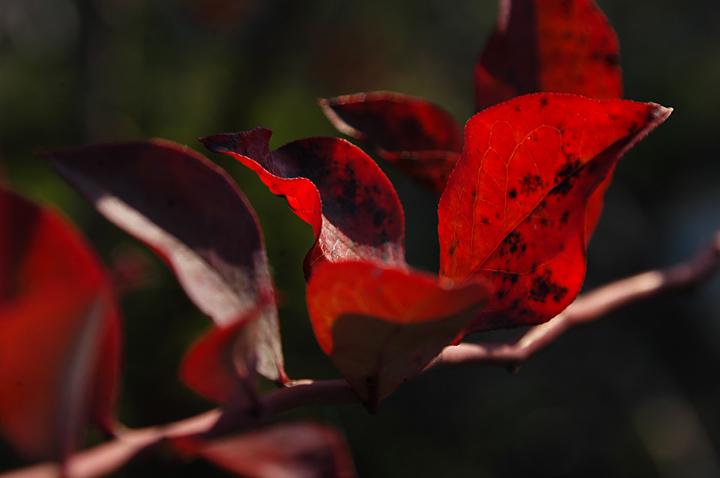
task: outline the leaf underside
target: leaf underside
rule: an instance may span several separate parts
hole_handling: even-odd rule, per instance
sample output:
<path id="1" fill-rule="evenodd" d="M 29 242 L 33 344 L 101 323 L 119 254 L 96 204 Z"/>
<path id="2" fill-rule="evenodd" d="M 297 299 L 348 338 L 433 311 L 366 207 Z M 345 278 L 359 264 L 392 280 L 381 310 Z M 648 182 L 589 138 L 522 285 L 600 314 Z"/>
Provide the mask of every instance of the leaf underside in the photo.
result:
<path id="1" fill-rule="evenodd" d="M 224 171 L 196 152 L 171 142 L 155 140 L 140 142 L 96 145 L 75 150 L 48 152 L 43 155 L 60 175 L 91 201 L 98 211 L 116 225 L 146 244 L 169 264 L 187 294 L 200 310 L 212 318 L 217 328 L 232 327 L 260 304 L 274 303 L 274 293 L 261 233 L 253 211 L 240 191 Z M 271 380 L 282 381 L 287 379 L 284 370 L 276 307 L 270 306 L 256 318 L 250 352 L 242 351 L 239 357 L 226 357 L 226 360 L 251 360 L 258 372 Z M 246 333 L 238 331 L 238 341 Z"/>
<path id="2" fill-rule="evenodd" d="M 324 352 L 329 355 L 342 374 L 370 409 L 374 409 L 378 401 L 421 372 L 444 347 L 453 342 L 486 302 L 489 294 L 485 285 L 477 281 L 471 281 L 453 288 L 439 286 L 436 276 L 413 271 L 386 268 L 363 262 L 345 262 L 323 265 L 316 270 L 308 285 L 307 296 L 308 308 L 316 338 Z"/>
<path id="3" fill-rule="evenodd" d="M 207 440 L 195 437 L 180 437 L 171 439 L 172 444 L 181 454 L 200 457 L 233 474 L 247 478 L 285 477 L 330 478 L 354 478 L 356 475 L 351 456 L 344 439 L 336 430 L 328 426 L 309 422 L 281 424 L 255 430 L 240 435 L 211 440 Z"/>

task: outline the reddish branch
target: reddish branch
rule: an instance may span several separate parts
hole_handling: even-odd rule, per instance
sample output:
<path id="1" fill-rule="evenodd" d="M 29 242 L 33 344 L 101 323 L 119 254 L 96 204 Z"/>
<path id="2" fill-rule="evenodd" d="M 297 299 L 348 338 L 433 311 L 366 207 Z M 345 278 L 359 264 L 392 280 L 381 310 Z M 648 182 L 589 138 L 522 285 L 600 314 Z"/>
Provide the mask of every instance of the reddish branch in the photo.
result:
<path id="1" fill-rule="evenodd" d="M 690 260 L 666 269 L 649 271 L 607 284 L 580 296 L 562 313 L 545 323 L 532 328 L 514 342 L 497 344 L 477 344 L 465 343 L 445 348 L 428 369 L 474 365 L 506 365 L 516 368 L 530 357 L 550 344 L 571 327 L 595 321 L 612 311 L 630 304 L 669 293 L 692 288 L 702 283 L 714 275 L 720 268 L 720 231 L 717 231 L 710 244 Z"/>
<path id="2" fill-rule="evenodd" d="M 426 370 L 473 365 L 500 365 L 517 366 L 550 344 L 569 328 L 597 320 L 612 311 L 633 303 L 673 292 L 692 288 L 704 282 L 720 270 L 720 230 L 708 246 L 690 260 L 664 270 L 650 271 L 611 283 L 582 295 L 565 311 L 546 323 L 531 328 L 516 341 L 504 344 L 476 344 L 464 343 L 446 348 Z M 358 402 L 358 397 L 344 380 L 322 381 L 293 381 L 286 387 L 260 397 L 258 408 L 251 410 L 212 410 L 190 418 L 169 424 L 127 431 L 114 440 L 76 454 L 69 458 L 64 475 L 68 478 L 92 478 L 112 473 L 141 451 L 161 443 L 163 439 L 186 435 L 200 435 L 208 437 L 248 428 L 276 415 L 301 407 Z M 44 463 L 0 475 L 3 478 L 53 478 L 60 476 L 60 468 L 58 464 Z"/>

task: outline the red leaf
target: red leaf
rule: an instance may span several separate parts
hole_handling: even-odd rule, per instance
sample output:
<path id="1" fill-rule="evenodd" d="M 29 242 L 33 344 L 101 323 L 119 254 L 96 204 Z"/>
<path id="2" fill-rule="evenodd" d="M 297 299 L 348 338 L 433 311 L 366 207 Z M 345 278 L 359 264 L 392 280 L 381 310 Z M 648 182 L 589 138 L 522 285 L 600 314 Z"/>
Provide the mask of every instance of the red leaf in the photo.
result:
<path id="1" fill-rule="evenodd" d="M 487 301 L 489 293 L 484 284 L 472 281 L 453 287 L 444 287 L 438 284 L 437 277 L 417 272 L 389 268 L 361 262 L 345 262 L 325 265 L 316 268 L 307 288 L 307 303 L 316 338 L 324 352 L 329 355 L 344 377 L 370 409 L 374 408 L 378 401 L 421 372 L 444 347 L 453 342 Z"/>
<path id="2" fill-rule="evenodd" d="M 177 144 L 158 140 L 145 142 L 98 145 L 71 151 L 50 152 L 45 154 L 46 159 L 63 177 L 88 198 L 107 219 L 145 243 L 168 262 L 185 291 L 195 304 L 221 328 L 232 326 L 260 303 L 271 301 L 274 293 L 260 230 L 253 212 L 243 195 L 226 173 L 201 155 Z M 252 355 L 257 362 L 257 371 L 272 380 L 285 380 L 276 307 L 266 307 L 254 331 Z"/>
<path id="3" fill-rule="evenodd" d="M 247 478 L 352 478 L 356 476 L 351 457 L 344 439 L 333 429 L 327 426 L 313 423 L 297 423 L 276 425 L 240 435 L 210 441 L 192 437 L 180 437 L 171 439 L 171 443 L 183 454 L 199 456 L 232 473 Z"/>
<path id="4" fill-rule="evenodd" d="M 471 277 L 482 277 L 494 284 L 496 293 L 472 327 L 473 331 L 538 323 L 548 320 L 569 305 L 579 292 L 585 273 L 585 217 L 588 198 L 612 169 L 622 154 L 667 118 L 671 110 L 658 105 L 619 100 L 598 101 L 574 95 L 536 94 L 513 99 L 477 114 L 467 123 L 465 149 L 440 201 L 439 212 L 439 231 L 441 250 L 441 276 L 458 281 Z"/>
<path id="5" fill-rule="evenodd" d="M 241 402 L 245 404 L 254 400 L 254 388 L 248 388 L 248 384 L 254 383 L 253 374 L 256 367 L 253 342 L 259 333 L 257 327 L 264 323 L 258 319 L 264 314 L 274 313 L 267 308 L 275 309 L 275 303 L 263 304 L 259 302 L 256 307 L 247 311 L 246 316 L 227 327 L 214 327 L 192 346 L 184 358 L 180 371 L 180 375 L 183 381 L 194 390 L 208 399 L 222 403 L 232 403 L 237 407 Z"/>
<path id="6" fill-rule="evenodd" d="M 478 111 L 520 95 L 538 92 L 555 92 L 579 94 L 598 99 L 622 98 L 622 78 L 619 63 L 619 45 L 615 34 L 604 15 L 592 0 L 501 0 L 497 25 L 475 68 L 476 107 Z"/>
<path id="7" fill-rule="evenodd" d="M 74 229 L 57 216 L 8 191 L 0 190 L 0 381 L 3 385 L 0 395 L 0 431 L 11 445 L 28 458 L 62 460 L 77 447 L 81 431 L 91 417 L 105 428 L 111 428 L 119 364 L 119 318 L 108 274 L 88 245 Z"/>
<path id="8" fill-rule="evenodd" d="M 622 73 L 619 63 L 620 56 L 618 40 L 606 17 L 592 0 L 501 0 L 497 26 L 475 68 L 476 103 L 478 111 L 522 94 L 541 92 L 574 93 L 597 99 L 622 98 Z M 602 211 L 604 194 L 612 179 L 612 170 L 589 200 L 586 221 L 586 233 L 588 241 L 594 231 Z"/>
<path id="9" fill-rule="evenodd" d="M 461 127 L 450 114 L 438 106 L 425 100 L 395 93 L 381 91 L 377 92 L 361 93 L 320 100 L 320 106 L 327 117 L 338 130 L 352 137 L 375 144 L 381 157 L 393 163 L 409 175 L 437 193 L 441 193 L 462 149 L 463 140 Z"/>
<path id="10" fill-rule="evenodd" d="M 269 149 L 269 139 L 272 132 L 264 128 L 257 128 L 248 132 L 216 135 L 201 139 L 209 150 L 230 155 L 253 170 L 273 193 L 285 197 L 294 213 L 312 226 L 317 240 L 305 259 L 305 273 L 308 278 L 313 269 L 323 262 L 334 262 L 342 260 L 363 260 L 405 267 L 404 252 L 404 214 L 395 190 L 380 168 L 362 151 L 347 141 L 324 137 L 303 139 L 289 143 L 271 153 Z"/>

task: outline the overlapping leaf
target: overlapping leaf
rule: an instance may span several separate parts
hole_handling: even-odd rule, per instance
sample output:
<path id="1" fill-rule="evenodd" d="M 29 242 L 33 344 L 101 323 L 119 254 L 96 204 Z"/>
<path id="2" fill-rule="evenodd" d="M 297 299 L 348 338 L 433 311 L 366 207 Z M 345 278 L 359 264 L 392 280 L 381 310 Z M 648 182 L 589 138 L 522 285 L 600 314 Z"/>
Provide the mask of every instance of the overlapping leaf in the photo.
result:
<path id="1" fill-rule="evenodd" d="M 614 32 L 603 14 L 592 0 L 500 0 L 497 26 L 475 67 L 475 87 L 477 111 L 524 94 L 539 92 L 574 93 L 598 99 L 622 98 L 622 76 L 619 64 L 619 46 Z M 438 194 L 442 193 L 462 149 L 462 131 L 452 117 L 440 107 L 424 100 L 387 92 L 371 92 L 320 100 L 323 111 L 337 129 L 350 136 L 373 143 L 379 149 L 381 157 L 396 164 L 410 176 Z M 602 208 L 602 196 L 610 181 L 609 175 L 606 184 L 600 188 L 588 211 L 587 230 L 593 232 Z"/>
<path id="2" fill-rule="evenodd" d="M 278 424 L 239 435 L 210 440 L 187 437 L 180 437 L 172 440 L 173 445 L 181 452 L 189 456 L 198 456 L 233 474 L 247 478 L 290 478 L 294 477 L 313 478 L 352 478 L 356 476 L 352 460 L 345 441 L 337 431 L 327 426 L 313 423 Z"/>
<path id="3" fill-rule="evenodd" d="M 324 264 L 316 269 L 308 285 L 307 296 L 308 309 L 316 337 L 323 351 L 328 354 L 348 382 L 371 410 L 378 401 L 421 372 L 443 348 L 453 342 L 488 300 L 489 291 L 483 282 L 469 281 L 455 287 L 444 287 L 438 284 L 437 277 L 418 272 L 394 269 L 363 262 L 344 262 L 333 264 Z"/>
<path id="4" fill-rule="evenodd" d="M 107 219 L 148 245 L 170 265 L 187 294 L 199 308 L 213 319 L 216 327 L 225 328 L 247 322 L 248 313 L 271 300 L 274 294 L 261 234 L 253 212 L 242 194 L 225 172 L 197 153 L 173 143 L 161 141 L 98 145 L 76 150 L 45 153 L 45 157 L 62 176 L 90 200 Z M 275 303 L 263 309 L 252 325 L 252 341 L 242 338 L 249 331 L 238 332 L 237 340 L 251 343 L 251 351 L 238 351 L 239 356 L 223 358 L 232 361 L 252 360 L 258 372 L 272 380 L 286 380 L 283 363 Z"/>
<path id="5" fill-rule="evenodd" d="M 437 105 L 421 99 L 390 92 L 370 92 L 319 100 L 322 110 L 336 128 L 349 136 L 372 143 L 378 148 L 381 157 L 395 164 L 407 174 L 425 185 L 439 195 L 442 191 L 462 149 L 463 140 L 460 126 L 451 115 Z"/>
<path id="6" fill-rule="evenodd" d="M 623 95 L 619 42 L 606 17 L 592 0 L 500 0 L 499 14 L 495 29 L 475 67 L 475 94 L 477 111 L 524 94 L 540 92 L 573 93 L 596 99 L 620 99 Z M 603 207 L 604 195 L 612 179 L 612 170 L 590 198 L 586 215 L 586 240 L 591 237 L 598 223 Z"/>
<path id="7" fill-rule="evenodd" d="M 588 199 L 626 151 L 668 117 L 671 110 L 655 104 L 616 100 L 598 101 L 575 95 L 538 94 L 519 97 L 476 114 L 466 125 L 466 141 L 462 156 L 440 201 L 439 212 L 439 231 L 441 251 L 441 275 L 459 282 L 469 277 L 483 277 L 494 284 L 496 292 L 470 331 L 540 323 L 562 311 L 577 296 L 585 276 L 585 219 Z"/>
<path id="8" fill-rule="evenodd" d="M 194 343 L 184 357 L 180 370 L 180 376 L 184 382 L 204 397 L 220 403 L 231 403 L 236 407 L 249 406 L 254 400 L 253 379 L 257 358 L 254 352 L 254 341 L 261 333 L 256 329 L 264 324 L 260 318 L 264 315 L 274 313 L 275 305 L 273 301 L 260 298 L 256 306 L 249 310 L 232 324 L 226 327 L 214 327 Z"/>
<path id="9" fill-rule="evenodd" d="M 79 445 L 80 433 L 91 418 L 109 431 L 113 426 L 113 413 L 120 358 L 119 315 L 110 286 L 108 274 L 88 245 L 72 227 L 54 213 L 39 207 L 11 192 L 0 189 L 0 384 L 0 432 L 7 441 L 28 458 L 62 460 Z"/>
<path id="10" fill-rule="evenodd" d="M 478 111 L 520 95 L 538 92 L 554 92 L 580 94 L 597 99 L 622 98 L 622 78 L 619 63 L 619 47 L 617 38 L 608 21 L 593 0 L 500 0 L 499 14 L 495 30 L 488 42 L 475 68 L 476 107 Z"/>
<path id="11" fill-rule="evenodd" d="M 305 270 L 307 278 L 320 263 L 344 260 L 363 260 L 404 267 L 404 216 L 402 207 L 392 185 L 377 165 L 357 147 L 342 139 L 322 137 L 304 139 L 292 142 L 272 152 L 268 149 L 271 132 L 264 128 L 257 128 L 252 131 L 211 136 L 200 140 L 212 151 L 227 154 L 237 159 L 254 171 L 273 193 L 285 197 L 294 213 L 312 226 L 317 241 L 305 259 Z"/>

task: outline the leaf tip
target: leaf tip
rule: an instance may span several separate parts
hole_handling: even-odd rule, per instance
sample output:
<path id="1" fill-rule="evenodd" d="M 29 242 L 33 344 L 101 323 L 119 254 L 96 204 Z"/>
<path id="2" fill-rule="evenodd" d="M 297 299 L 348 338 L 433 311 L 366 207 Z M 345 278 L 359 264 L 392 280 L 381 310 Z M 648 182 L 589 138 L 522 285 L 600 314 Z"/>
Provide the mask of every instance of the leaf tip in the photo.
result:
<path id="1" fill-rule="evenodd" d="M 198 139 L 209 151 L 221 153 L 231 152 L 246 155 L 243 151 L 260 148 L 264 154 L 269 154 L 269 141 L 273 133 L 270 129 L 262 127 L 257 127 L 249 131 L 245 131 L 234 133 L 221 133 L 199 138 Z"/>

